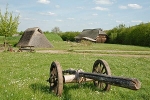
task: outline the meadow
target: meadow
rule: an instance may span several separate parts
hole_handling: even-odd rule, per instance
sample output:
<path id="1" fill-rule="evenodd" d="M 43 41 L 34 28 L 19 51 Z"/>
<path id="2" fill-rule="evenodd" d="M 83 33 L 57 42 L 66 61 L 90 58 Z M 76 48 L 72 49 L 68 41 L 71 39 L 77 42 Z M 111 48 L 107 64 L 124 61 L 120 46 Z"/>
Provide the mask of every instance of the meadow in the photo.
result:
<path id="1" fill-rule="evenodd" d="M 150 80 L 150 72 L 149 74 L 150 66 L 150 48 L 148 47 L 133 46 L 129 45 L 105 44 L 97 44 L 88 42 L 76 43 L 72 42 L 56 41 L 51 41 L 54 47 L 47 50 L 60 50 L 65 53 L 50 53 L 52 52 L 46 53 L 39 53 L 42 49 L 37 49 L 35 53 L 25 52 L 0 52 L 0 99 L 3 100 L 49 100 L 47 99 L 56 100 L 100 100 L 98 99 L 105 100 L 149 100 L 150 96 L 150 91 L 149 93 L 150 87 L 149 88 Z M 120 87 L 112 86 L 110 91 L 106 92 L 98 90 L 93 84 L 93 82 L 89 82 L 81 85 L 81 87 L 76 83 L 64 84 L 64 88 L 62 97 L 57 97 L 56 95 L 49 91 L 49 83 L 45 81 L 49 78 L 49 72 L 50 64 L 54 61 L 58 61 L 61 65 L 63 70 L 71 68 L 78 69 L 82 69 L 86 72 L 91 72 L 93 64 L 97 59 L 103 59 L 107 61 L 110 67 L 113 76 L 119 76 L 139 79 L 141 82 L 141 87 L 139 90 L 135 91 Z M 19 48 L 13 48 L 16 50 Z"/>

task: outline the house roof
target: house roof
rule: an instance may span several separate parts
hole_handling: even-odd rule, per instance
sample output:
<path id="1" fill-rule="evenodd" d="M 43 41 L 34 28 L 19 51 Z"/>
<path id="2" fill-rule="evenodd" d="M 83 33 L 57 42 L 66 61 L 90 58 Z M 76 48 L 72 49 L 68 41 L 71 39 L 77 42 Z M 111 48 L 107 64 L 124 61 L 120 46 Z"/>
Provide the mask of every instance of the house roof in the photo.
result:
<path id="1" fill-rule="evenodd" d="M 81 39 L 85 37 L 91 38 L 92 39 L 96 39 L 96 38 L 99 34 L 103 35 L 107 35 L 105 32 L 100 29 L 84 29 L 81 33 L 82 34 L 80 34 L 74 38 L 77 39 Z"/>
<path id="2" fill-rule="evenodd" d="M 17 45 L 18 46 L 28 46 L 28 45 L 41 48 L 46 48 L 53 47 L 49 41 L 43 33 L 41 29 L 37 27 L 33 27 L 35 28 L 29 28 L 25 30 Z"/>

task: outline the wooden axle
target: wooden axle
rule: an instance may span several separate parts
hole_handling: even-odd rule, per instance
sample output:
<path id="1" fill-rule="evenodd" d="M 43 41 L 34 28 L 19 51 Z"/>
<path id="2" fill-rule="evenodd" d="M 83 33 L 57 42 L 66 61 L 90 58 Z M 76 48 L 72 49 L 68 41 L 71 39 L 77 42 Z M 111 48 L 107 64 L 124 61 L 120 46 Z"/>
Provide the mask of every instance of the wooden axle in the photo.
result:
<path id="1" fill-rule="evenodd" d="M 78 83 L 85 82 L 89 82 L 93 81 L 93 79 L 81 77 L 82 78 L 77 79 L 76 75 L 64 75 L 64 82 L 67 83 Z"/>
<path id="2" fill-rule="evenodd" d="M 93 73 L 80 72 L 76 72 L 76 75 L 75 73 L 71 75 L 64 75 L 64 82 L 67 83 L 79 83 L 84 81 L 85 82 L 93 81 L 97 81 L 110 84 L 111 85 L 117 86 L 130 89 L 132 90 L 136 90 L 140 89 L 141 85 L 140 81 L 138 79 L 134 78 L 128 78 L 113 76 L 101 74 Z M 72 70 L 69 71 L 72 72 Z"/>
<path id="3" fill-rule="evenodd" d="M 79 83 L 84 82 L 93 81 L 94 85 L 100 89 L 106 91 L 110 90 L 111 85 L 122 87 L 134 90 L 136 90 L 140 89 L 141 85 L 140 81 L 138 79 L 134 78 L 127 78 L 115 76 L 111 76 L 111 72 L 107 62 L 104 60 L 96 60 L 94 63 L 92 73 L 88 73 L 83 71 L 84 70 L 72 70 L 74 69 L 66 70 L 62 71 L 62 69 L 59 63 L 60 62 L 52 62 L 50 69 L 50 76 L 48 80 L 47 80 L 50 84 L 50 90 L 52 90 L 56 95 L 61 96 L 63 91 L 63 84 L 66 83 Z"/>

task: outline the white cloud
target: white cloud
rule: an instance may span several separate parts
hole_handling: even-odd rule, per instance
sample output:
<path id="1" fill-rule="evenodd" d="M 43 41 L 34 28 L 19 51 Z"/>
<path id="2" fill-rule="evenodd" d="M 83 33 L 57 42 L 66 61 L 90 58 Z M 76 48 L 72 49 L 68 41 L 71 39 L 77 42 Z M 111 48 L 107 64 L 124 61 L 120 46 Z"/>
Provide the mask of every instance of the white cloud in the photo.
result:
<path id="1" fill-rule="evenodd" d="M 143 21 L 139 20 L 133 20 L 130 22 L 137 23 L 141 23 Z"/>
<path id="2" fill-rule="evenodd" d="M 109 0 L 95 0 L 95 3 L 98 4 L 111 4 L 114 3 Z"/>
<path id="3" fill-rule="evenodd" d="M 122 6 L 124 5 L 119 6 L 120 9 L 126 9 L 130 8 L 135 9 L 141 9 L 143 7 L 137 4 L 129 4 L 126 6 Z"/>
<path id="4" fill-rule="evenodd" d="M 44 22 L 48 22 L 50 20 L 43 20 Z"/>
<path id="5" fill-rule="evenodd" d="M 49 4 L 51 2 L 48 0 L 38 0 L 37 2 L 45 4 Z"/>
<path id="6" fill-rule="evenodd" d="M 87 23 L 90 25 L 93 25 L 92 21 L 91 23 Z"/>
<path id="7" fill-rule="evenodd" d="M 112 14 L 108 14 L 109 17 L 113 17 L 113 15 Z"/>
<path id="8" fill-rule="evenodd" d="M 116 20 L 117 23 L 124 23 L 124 21 Z"/>
<path id="9" fill-rule="evenodd" d="M 37 19 L 29 18 L 22 18 L 20 19 L 27 20 L 35 20 Z"/>
<path id="10" fill-rule="evenodd" d="M 95 13 L 91 15 L 96 16 L 99 14 Z"/>
<path id="11" fill-rule="evenodd" d="M 16 13 L 20 13 L 20 11 L 19 10 L 15 10 Z"/>
<path id="12" fill-rule="evenodd" d="M 141 9 L 143 7 L 137 4 L 128 4 L 128 7 L 135 9 Z"/>
<path id="13" fill-rule="evenodd" d="M 48 15 L 55 15 L 55 13 L 49 12 L 48 11 Z"/>
<path id="14" fill-rule="evenodd" d="M 62 22 L 64 20 L 57 19 L 59 20 L 55 20 L 58 22 Z"/>
<path id="15" fill-rule="evenodd" d="M 96 7 L 92 9 L 104 11 L 110 10 L 107 8 L 100 7 Z"/>
<path id="16" fill-rule="evenodd" d="M 59 5 L 55 5 L 56 8 L 60 8 L 60 6 Z"/>
<path id="17" fill-rule="evenodd" d="M 69 20 L 74 20 L 74 18 L 66 18 Z"/>
<path id="18" fill-rule="evenodd" d="M 42 15 L 50 15 L 51 16 L 56 15 L 56 14 L 52 12 L 49 12 L 45 13 L 39 13 Z"/>
<path id="19" fill-rule="evenodd" d="M 125 6 L 119 6 L 120 9 L 127 9 L 129 7 Z"/>
<path id="20" fill-rule="evenodd" d="M 84 9 L 84 7 L 76 7 L 79 9 Z"/>

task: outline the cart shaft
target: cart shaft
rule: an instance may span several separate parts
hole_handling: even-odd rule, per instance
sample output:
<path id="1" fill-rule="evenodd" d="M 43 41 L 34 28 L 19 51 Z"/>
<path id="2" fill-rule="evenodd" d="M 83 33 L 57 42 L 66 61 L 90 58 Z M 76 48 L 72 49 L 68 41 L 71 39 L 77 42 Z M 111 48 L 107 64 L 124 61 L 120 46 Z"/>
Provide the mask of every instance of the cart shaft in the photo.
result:
<path id="1" fill-rule="evenodd" d="M 140 81 L 138 79 L 132 78 L 128 78 L 113 76 L 102 74 L 93 73 L 81 72 L 76 72 L 76 74 L 66 75 L 64 75 L 64 82 L 67 83 L 79 83 L 84 81 L 85 82 L 93 81 L 97 81 L 105 83 L 112 85 L 126 88 L 134 90 L 136 90 L 140 89 L 141 85 Z"/>
<path id="2" fill-rule="evenodd" d="M 138 79 L 134 78 L 128 78 L 113 76 L 103 74 L 91 73 L 80 72 L 79 75 L 79 77 L 82 77 L 92 79 L 95 81 L 98 81 L 109 84 L 116 86 L 122 87 L 134 90 L 136 90 L 140 89 L 141 85 L 140 81 Z"/>

